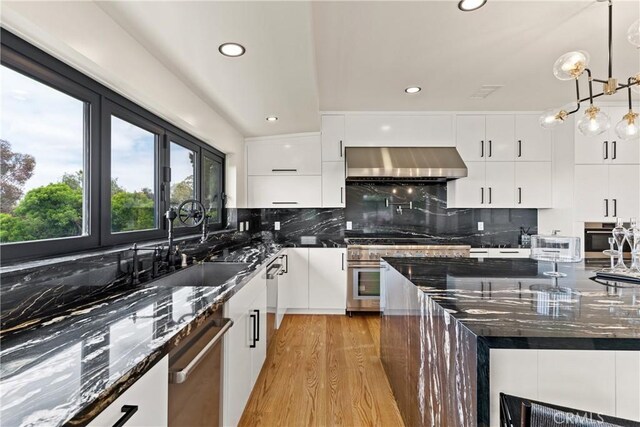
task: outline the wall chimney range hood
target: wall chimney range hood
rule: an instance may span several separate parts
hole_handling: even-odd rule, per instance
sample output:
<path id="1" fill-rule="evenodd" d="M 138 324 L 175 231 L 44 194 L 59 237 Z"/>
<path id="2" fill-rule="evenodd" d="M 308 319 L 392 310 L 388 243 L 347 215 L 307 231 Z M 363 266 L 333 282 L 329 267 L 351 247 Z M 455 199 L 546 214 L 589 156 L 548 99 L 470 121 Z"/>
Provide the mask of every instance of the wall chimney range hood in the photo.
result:
<path id="1" fill-rule="evenodd" d="M 406 181 L 422 181 L 429 182 L 450 180 L 468 176 L 467 168 L 455 147 L 345 147 L 347 181 L 376 181 L 383 180 Z"/>

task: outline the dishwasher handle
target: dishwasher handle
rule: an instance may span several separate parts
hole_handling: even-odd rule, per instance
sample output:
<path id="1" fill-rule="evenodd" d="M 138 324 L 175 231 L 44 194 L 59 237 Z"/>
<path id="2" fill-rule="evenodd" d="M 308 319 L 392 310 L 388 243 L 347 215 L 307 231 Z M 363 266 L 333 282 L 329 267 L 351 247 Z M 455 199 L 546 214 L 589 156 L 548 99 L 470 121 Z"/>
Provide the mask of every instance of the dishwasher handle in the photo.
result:
<path id="1" fill-rule="evenodd" d="M 191 373 L 222 338 L 227 331 L 233 326 L 233 320 L 225 318 L 222 321 L 222 325 L 220 330 L 216 334 L 202 349 L 184 368 L 177 370 L 169 369 L 169 383 L 179 384 L 186 381 Z"/>

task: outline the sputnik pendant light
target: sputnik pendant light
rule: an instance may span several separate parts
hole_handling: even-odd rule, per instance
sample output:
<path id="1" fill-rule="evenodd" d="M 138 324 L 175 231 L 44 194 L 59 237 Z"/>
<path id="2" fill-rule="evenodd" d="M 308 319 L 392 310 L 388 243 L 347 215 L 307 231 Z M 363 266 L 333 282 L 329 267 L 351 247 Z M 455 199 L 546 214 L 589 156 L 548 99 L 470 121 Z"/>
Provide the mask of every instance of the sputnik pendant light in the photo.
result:
<path id="1" fill-rule="evenodd" d="M 583 102 L 589 101 L 589 106 L 585 111 L 584 116 L 578 120 L 577 125 L 578 129 L 583 135 L 590 136 L 598 135 L 608 130 L 611 124 L 608 115 L 601 111 L 594 103 L 594 99 L 606 95 L 612 95 L 623 89 L 627 89 L 629 111 L 616 126 L 615 130 L 619 138 L 626 140 L 636 138 L 640 135 L 640 120 L 632 108 L 632 88 L 636 90 L 640 89 L 640 73 L 627 79 L 627 84 L 618 84 L 618 80 L 613 77 L 612 60 L 612 23 L 613 9 L 612 0 L 597 0 L 601 2 L 606 1 L 608 5 L 608 76 L 607 80 L 593 78 L 591 71 L 588 67 L 590 59 L 588 53 L 581 51 L 568 52 L 560 57 L 553 66 L 553 73 L 559 80 L 575 80 L 576 92 L 576 102 L 560 108 L 545 111 L 540 118 L 540 125 L 545 128 L 551 128 L 565 121 L 568 116 L 579 111 Z M 633 45 L 640 48 L 640 19 L 628 29 L 627 39 Z M 587 75 L 589 96 L 581 99 L 579 79 L 585 72 Z M 597 94 L 593 94 L 593 82 L 602 83 L 603 91 Z"/>

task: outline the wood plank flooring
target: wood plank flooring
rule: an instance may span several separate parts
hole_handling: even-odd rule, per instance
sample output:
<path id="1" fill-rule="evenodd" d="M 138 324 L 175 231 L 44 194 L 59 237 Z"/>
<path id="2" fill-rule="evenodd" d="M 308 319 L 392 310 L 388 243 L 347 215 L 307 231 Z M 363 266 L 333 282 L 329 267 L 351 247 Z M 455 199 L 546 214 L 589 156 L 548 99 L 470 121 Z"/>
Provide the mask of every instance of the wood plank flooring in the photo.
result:
<path id="1" fill-rule="evenodd" d="M 239 424 L 241 426 L 347 426 L 378 426 L 391 427 L 404 426 L 379 357 L 379 341 L 380 319 L 379 315 L 357 316 L 286 315 L 269 350 L 267 358 Z"/>

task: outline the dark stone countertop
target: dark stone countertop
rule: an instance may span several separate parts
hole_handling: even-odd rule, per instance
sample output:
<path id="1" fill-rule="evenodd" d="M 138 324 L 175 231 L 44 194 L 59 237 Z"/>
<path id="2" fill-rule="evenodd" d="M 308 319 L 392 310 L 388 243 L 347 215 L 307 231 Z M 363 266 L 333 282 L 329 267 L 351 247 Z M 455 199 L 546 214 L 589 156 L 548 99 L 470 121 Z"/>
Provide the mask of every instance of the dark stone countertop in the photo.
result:
<path id="1" fill-rule="evenodd" d="M 568 274 L 554 283 L 554 279 L 541 273 L 552 269 L 552 264 L 529 259 L 415 258 L 385 258 L 385 261 L 478 337 L 482 337 L 492 347 L 517 348 L 554 348 L 619 349 L 640 350 L 640 285 L 618 282 L 619 286 L 609 286 L 592 280 L 596 270 L 603 265 L 560 264 L 560 271 Z"/>
<path id="2" fill-rule="evenodd" d="M 250 263 L 249 267 L 218 287 L 163 287 L 146 284 L 134 288 L 115 299 L 60 316 L 40 325 L 2 339 L 0 355 L 0 417 L 4 426 L 63 425 L 84 425 L 122 393 L 195 328 L 200 325 L 258 272 L 259 268 L 274 259 L 282 249 L 276 244 L 256 243 L 221 255 L 215 260 Z"/>

